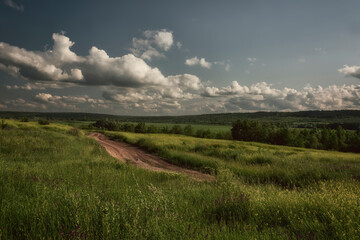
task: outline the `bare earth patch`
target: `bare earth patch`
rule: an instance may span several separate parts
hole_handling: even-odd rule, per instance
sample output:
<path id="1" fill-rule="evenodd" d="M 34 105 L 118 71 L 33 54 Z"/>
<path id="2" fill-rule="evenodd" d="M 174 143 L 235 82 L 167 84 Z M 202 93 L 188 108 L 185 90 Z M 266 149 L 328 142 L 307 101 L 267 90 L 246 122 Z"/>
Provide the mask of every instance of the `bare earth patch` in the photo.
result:
<path id="1" fill-rule="evenodd" d="M 89 136 L 97 140 L 99 144 L 103 146 L 110 155 L 118 159 L 123 162 L 129 161 L 133 164 L 139 167 L 150 170 L 154 171 L 158 171 L 171 172 L 185 174 L 192 178 L 196 180 L 214 180 L 213 176 L 206 174 L 193 170 L 188 169 L 169 163 L 162 158 L 158 156 L 153 155 L 135 146 L 125 143 L 111 140 L 110 138 L 100 133 L 91 132 Z"/>

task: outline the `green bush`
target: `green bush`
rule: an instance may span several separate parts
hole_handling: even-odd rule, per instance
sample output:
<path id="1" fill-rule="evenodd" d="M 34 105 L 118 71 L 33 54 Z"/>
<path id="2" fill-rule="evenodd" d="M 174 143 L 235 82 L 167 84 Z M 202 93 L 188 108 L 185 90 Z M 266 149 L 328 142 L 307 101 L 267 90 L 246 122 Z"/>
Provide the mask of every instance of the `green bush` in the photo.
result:
<path id="1" fill-rule="evenodd" d="M 46 119 L 41 118 L 39 119 L 38 120 L 38 124 L 41 125 L 48 125 L 51 123 Z"/>

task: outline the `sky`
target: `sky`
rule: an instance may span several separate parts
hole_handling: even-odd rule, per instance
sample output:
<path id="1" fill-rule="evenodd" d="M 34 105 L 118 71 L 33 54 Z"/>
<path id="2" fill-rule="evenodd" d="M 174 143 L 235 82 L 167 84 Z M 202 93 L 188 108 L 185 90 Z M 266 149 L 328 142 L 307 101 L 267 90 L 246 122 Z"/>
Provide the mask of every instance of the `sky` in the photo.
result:
<path id="1" fill-rule="evenodd" d="M 358 12 L 360 1 L 306 0 L 301 1 L 285 0 L 260 1 L 256 0 L 242 1 L 214 0 L 182 1 L 134 0 L 110 1 L 80 0 L 76 1 L 20 0 L 0 0 L 0 111 L 83 112 L 104 113 L 120 115 L 180 115 L 237 112 L 360 109 L 360 16 Z"/>

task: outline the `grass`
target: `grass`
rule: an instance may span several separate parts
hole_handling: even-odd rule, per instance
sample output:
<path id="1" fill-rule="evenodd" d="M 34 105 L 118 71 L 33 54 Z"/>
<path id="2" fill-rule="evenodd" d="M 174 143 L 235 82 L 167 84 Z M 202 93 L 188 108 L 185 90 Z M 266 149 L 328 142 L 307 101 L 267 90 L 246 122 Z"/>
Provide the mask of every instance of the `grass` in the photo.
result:
<path id="1" fill-rule="evenodd" d="M 160 134 L 142 134 L 111 132 L 106 132 L 106 134 L 112 137 L 132 144 L 136 144 L 166 158 L 171 162 L 175 164 L 209 173 L 218 173 L 219 169 L 225 168 L 229 170 L 240 179 L 246 183 L 276 184 L 277 185 L 290 188 L 307 186 L 323 180 L 360 179 L 360 154 L 315 150 L 282 146 L 277 146 L 251 142 L 230 141 L 226 140 L 204 139 L 183 136 Z"/>
<path id="2" fill-rule="evenodd" d="M 168 155 L 170 161 L 216 174 L 216 182 L 197 182 L 177 174 L 151 172 L 121 163 L 107 154 L 94 140 L 88 138 L 82 133 L 73 134 L 72 127 L 52 123 L 45 127 L 33 122 L 25 123 L 5 120 L 10 127 L 0 131 L 0 239 L 360 239 L 360 210 L 359 206 L 360 184 L 356 177 L 359 172 L 359 154 L 341 153 L 275 146 L 253 143 L 200 139 L 175 135 L 115 133 L 108 133 L 120 139 L 143 146 L 159 155 Z M 273 176 L 287 183 L 281 185 Z"/>

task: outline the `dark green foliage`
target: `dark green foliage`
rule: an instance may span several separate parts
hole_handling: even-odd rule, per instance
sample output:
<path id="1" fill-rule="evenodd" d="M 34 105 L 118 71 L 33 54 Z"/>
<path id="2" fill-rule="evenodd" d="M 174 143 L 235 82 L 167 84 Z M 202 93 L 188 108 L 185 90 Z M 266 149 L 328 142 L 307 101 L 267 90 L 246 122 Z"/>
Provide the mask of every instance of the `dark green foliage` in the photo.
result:
<path id="1" fill-rule="evenodd" d="M 150 125 L 147 129 L 147 133 L 158 133 L 158 131 L 159 131 L 157 127 L 153 125 Z"/>
<path id="2" fill-rule="evenodd" d="M 171 133 L 176 134 L 183 134 L 183 130 L 181 126 L 179 125 L 174 125 L 171 130 Z"/>
<path id="3" fill-rule="evenodd" d="M 336 130 L 330 129 L 324 127 L 320 130 L 315 128 L 309 129 L 298 129 L 290 128 L 285 125 L 266 124 L 247 119 L 237 121 L 232 125 L 231 133 L 234 140 L 251 141 L 290 146 L 311 148 L 329 150 L 360 152 L 360 136 L 359 131 L 346 131 L 339 125 Z"/>
<path id="4" fill-rule="evenodd" d="M 38 120 L 38 124 L 41 125 L 48 125 L 51 123 L 46 119 L 41 118 L 39 119 Z"/>
<path id="5" fill-rule="evenodd" d="M 198 131 L 197 129 L 195 136 L 201 138 L 214 138 L 214 137 L 211 131 L 210 130 L 210 129 L 205 130 L 203 129 L 199 129 Z"/>
<path id="6" fill-rule="evenodd" d="M 146 129 L 147 131 L 145 123 L 138 123 L 135 127 L 135 133 L 146 133 Z"/>
<path id="7" fill-rule="evenodd" d="M 195 135 L 194 134 L 194 131 L 192 126 L 191 125 L 187 125 L 186 127 L 185 125 L 184 131 L 184 135 L 191 136 Z"/>
<path id="8" fill-rule="evenodd" d="M 29 122 L 29 119 L 26 117 L 24 117 L 19 120 L 22 122 Z"/>
<path id="9" fill-rule="evenodd" d="M 3 120 L 1 120 L 0 129 L 4 129 L 8 127 L 8 124 Z"/>

